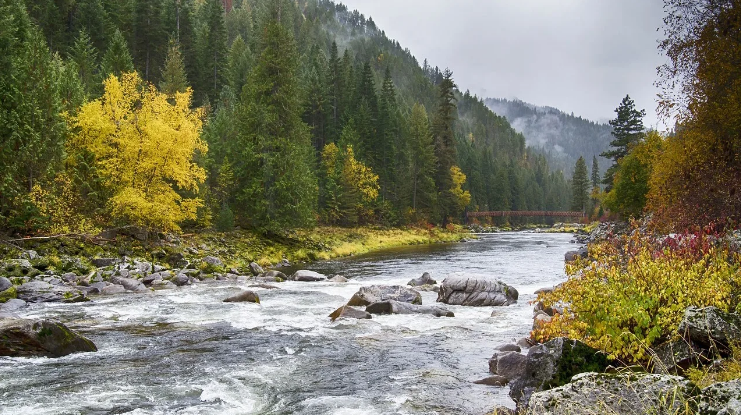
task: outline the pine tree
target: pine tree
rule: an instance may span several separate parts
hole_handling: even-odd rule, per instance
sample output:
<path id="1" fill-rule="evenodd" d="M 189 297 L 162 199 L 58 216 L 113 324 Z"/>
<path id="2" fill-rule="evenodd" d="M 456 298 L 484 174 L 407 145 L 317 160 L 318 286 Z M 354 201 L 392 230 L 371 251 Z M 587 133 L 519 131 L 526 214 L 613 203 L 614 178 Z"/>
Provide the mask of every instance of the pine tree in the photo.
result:
<path id="1" fill-rule="evenodd" d="M 81 30 L 69 54 L 70 60 L 76 64 L 77 73 L 86 95 L 90 98 L 98 89 L 99 82 L 98 65 L 98 52 L 92 43 L 92 41 L 85 30 Z"/>
<path id="2" fill-rule="evenodd" d="M 598 160 L 596 156 L 593 156 L 592 167 L 591 175 L 592 187 L 597 189 L 600 185 L 600 180 L 599 167 Z"/>
<path id="3" fill-rule="evenodd" d="M 184 66 L 189 85 L 196 85 L 198 80 L 197 77 L 198 70 L 197 57 L 195 44 L 196 40 L 193 24 L 193 0 L 165 0 L 163 23 L 165 33 L 176 40 L 179 46 L 180 52 L 183 58 Z"/>
<path id="4" fill-rule="evenodd" d="M 100 75 L 105 79 L 112 74 L 118 76 L 125 73 L 134 71 L 134 65 L 125 39 L 120 30 L 115 30 L 108 48 L 102 59 Z"/>
<path id="5" fill-rule="evenodd" d="M 426 109 L 420 104 L 414 104 L 409 122 L 410 131 L 409 136 L 409 151 L 410 155 L 409 176 L 411 186 L 411 206 L 414 211 L 420 213 L 420 218 L 431 219 L 436 200 L 435 183 L 434 179 L 436 162 L 435 157 L 435 148 L 430 128 Z"/>
<path id="6" fill-rule="evenodd" d="M 175 40 L 171 40 L 161 77 L 160 88 L 161 92 L 169 96 L 173 96 L 177 93 L 184 93 L 188 88 L 187 77 L 185 71 L 183 59 L 179 49 L 179 46 Z"/>
<path id="7" fill-rule="evenodd" d="M 311 127 L 312 142 L 317 154 L 320 154 L 326 143 L 329 141 L 327 135 L 327 126 L 330 114 L 327 77 L 328 65 L 325 55 L 321 50 L 315 47 L 311 51 L 309 55 L 310 62 L 308 64 L 303 77 L 305 96 L 303 120 Z"/>
<path id="8" fill-rule="evenodd" d="M 583 157 L 580 157 L 576 162 L 572 179 L 572 210 L 575 211 L 584 212 L 589 199 L 589 180 L 586 163 Z"/>
<path id="9" fill-rule="evenodd" d="M 386 69 L 379 101 L 379 112 L 377 126 L 377 162 L 376 171 L 379 175 L 381 182 L 382 195 L 384 200 L 391 196 L 390 191 L 395 188 L 394 177 L 394 162 L 398 145 L 399 127 L 399 118 L 395 86 L 391 77 L 390 69 L 387 67 Z M 395 179 L 402 179 L 400 176 Z"/>
<path id="10" fill-rule="evenodd" d="M 210 102 L 217 102 L 221 89 L 226 77 L 225 68 L 228 50 L 227 49 L 227 37 L 224 19 L 224 10 L 221 0 L 207 0 L 204 11 L 205 15 L 205 26 L 200 39 L 199 62 L 199 86 L 201 93 L 206 95 Z"/>
<path id="11" fill-rule="evenodd" d="M 252 65 L 251 59 L 252 55 L 248 47 L 240 35 L 237 35 L 231 46 L 228 57 L 227 72 L 227 78 L 228 84 L 237 96 L 241 93 L 242 89 L 247 81 Z"/>
<path id="12" fill-rule="evenodd" d="M 239 154 L 241 159 L 240 166 L 235 161 L 235 174 L 240 192 L 238 199 L 241 218 L 255 228 L 265 231 L 277 231 L 289 227 L 304 226 L 312 223 L 317 203 L 317 182 L 311 167 L 314 160 L 308 127 L 302 122 L 300 116 L 301 110 L 296 79 L 298 64 L 297 52 L 292 33 L 282 19 L 284 12 L 292 3 L 280 0 L 268 4 L 263 24 L 258 59 L 243 93 L 240 118 L 241 128 L 234 154 Z"/>
<path id="13" fill-rule="evenodd" d="M 110 22 L 106 11 L 101 0 L 77 0 L 76 11 L 75 10 L 72 30 L 74 34 L 84 30 L 88 35 L 94 47 L 98 50 L 102 50 L 106 47 L 108 35 L 110 32 Z"/>
<path id="14" fill-rule="evenodd" d="M 444 226 L 448 224 L 448 218 L 455 210 L 456 201 L 450 191 L 453 186 L 450 170 L 455 163 L 456 156 L 455 139 L 453 127 L 457 111 L 454 94 L 455 86 L 450 69 L 446 69 L 441 82 L 438 87 L 438 106 L 433 125 L 437 165 L 436 174 L 436 183 L 438 191 L 439 216 Z"/>
<path id="15" fill-rule="evenodd" d="M 161 58 L 164 54 L 167 47 L 167 40 L 161 15 L 163 7 L 162 0 L 136 0 L 134 27 L 133 56 L 135 65 L 145 81 L 152 82 L 156 80 L 158 73 L 158 68 L 162 68 L 162 62 Z"/>
<path id="16" fill-rule="evenodd" d="M 634 101 L 627 94 L 615 111 L 617 115 L 615 119 L 608 121 L 613 128 L 612 135 L 616 138 L 609 144 L 613 149 L 604 152 L 600 156 L 611 159 L 615 162 L 607 171 L 603 182 L 609 191 L 613 185 L 614 175 L 618 167 L 617 164 L 629 151 L 631 146 L 639 142 L 644 137 L 644 127 L 642 119 L 646 114 L 645 110 L 636 110 Z"/>

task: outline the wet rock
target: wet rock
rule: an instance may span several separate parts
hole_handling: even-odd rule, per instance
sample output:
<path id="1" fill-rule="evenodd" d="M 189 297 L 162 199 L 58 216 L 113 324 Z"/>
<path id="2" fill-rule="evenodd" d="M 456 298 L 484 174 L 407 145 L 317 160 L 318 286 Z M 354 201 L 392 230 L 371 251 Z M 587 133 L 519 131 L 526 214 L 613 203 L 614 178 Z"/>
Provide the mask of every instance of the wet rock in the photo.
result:
<path id="1" fill-rule="evenodd" d="M 366 306 L 370 304 L 384 301 L 393 300 L 401 302 L 421 305 L 422 301 L 421 294 L 415 290 L 400 286 L 382 286 L 372 285 L 374 286 L 361 287 L 353 296 L 347 304 L 349 306 Z"/>
<path id="2" fill-rule="evenodd" d="M 254 279 L 269 282 L 282 282 L 287 280 L 287 276 L 282 272 L 274 270 L 272 270 L 264 273 Z"/>
<path id="3" fill-rule="evenodd" d="M 693 342 L 681 339 L 671 341 L 652 347 L 652 354 L 651 368 L 653 373 L 660 374 L 676 374 L 683 375 L 685 371 L 690 367 L 709 363 L 711 360 L 706 350 L 702 349 L 700 346 Z"/>
<path id="4" fill-rule="evenodd" d="M 498 375 L 495 375 L 479 380 L 472 382 L 475 384 L 479 384 L 493 386 L 505 386 L 508 382 L 507 378 Z"/>
<path id="5" fill-rule="evenodd" d="M 129 278 L 116 277 L 110 281 L 121 286 L 128 291 L 137 292 L 144 292 L 148 291 L 145 285 L 140 281 L 135 279 Z"/>
<path id="6" fill-rule="evenodd" d="M 515 352 L 520 353 L 521 351 L 521 347 L 515 344 L 504 344 L 497 347 L 496 346 L 496 350 L 503 352 Z"/>
<path id="7" fill-rule="evenodd" d="M 366 311 L 373 314 L 428 314 L 437 317 L 454 317 L 454 313 L 441 306 L 436 305 L 430 306 L 426 306 L 400 302 L 393 300 L 389 300 L 387 301 L 376 302 L 366 306 Z"/>
<path id="8" fill-rule="evenodd" d="M 694 342 L 702 346 L 707 348 L 720 346 L 727 350 L 731 343 L 736 343 L 741 342 L 741 316 L 734 313 L 727 313 L 715 307 L 698 308 L 696 307 L 690 307 L 685 310 L 683 318 L 679 325 L 678 330 L 679 334 L 686 340 Z"/>
<path id="9" fill-rule="evenodd" d="M 74 302 L 87 301 L 87 299 L 79 289 L 65 286 L 52 285 L 47 282 L 35 280 L 25 283 L 17 288 L 17 298 L 31 303 L 48 302 Z"/>
<path id="10" fill-rule="evenodd" d="M 264 273 L 265 272 L 263 268 L 258 264 L 255 262 L 251 262 L 249 265 L 250 272 L 251 272 L 253 276 L 257 276 Z"/>
<path id="11" fill-rule="evenodd" d="M 517 290 L 510 286 L 500 281 L 494 281 L 476 277 L 455 276 L 448 277 L 442 282 L 438 296 L 437 301 L 448 304 L 468 306 L 505 306 L 516 303 L 518 296 Z"/>
<path id="12" fill-rule="evenodd" d="M 436 285 L 424 285 L 420 286 L 415 286 L 414 289 L 418 291 L 425 292 L 434 292 L 439 293 L 440 289 L 440 286 Z"/>
<path id="13" fill-rule="evenodd" d="M 488 414 L 490 415 L 517 415 L 516 411 L 510 408 L 499 406 L 500 407 L 496 407 L 493 411 Z"/>
<path id="14" fill-rule="evenodd" d="M 108 267 L 109 266 L 113 266 L 119 262 L 119 258 L 96 258 L 91 260 L 92 265 L 98 268 Z"/>
<path id="15" fill-rule="evenodd" d="M 211 256 L 207 256 L 202 259 L 202 262 L 211 266 L 216 267 L 223 267 L 224 265 L 222 261 L 218 258 Z"/>
<path id="16" fill-rule="evenodd" d="M 604 354 L 579 341 L 565 338 L 557 338 L 548 342 L 531 347 L 528 352 L 524 375 L 512 381 L 509 395 L 517 404 L 519 408 L 526 408 L 532 393 L 564 385 L 571 380 L 572 376 L 585 372 L 602 372 L 610 363 Z"/>
<path id="17" fill-rule="evenodd" d="M 133 269 L 137 271 L 142 274 L 146 274 L 152 272 L 153 270 L 152 264 L 148 262 L 138 261 L 134 261 L 133 264 Z"/>
<path id="18" fill-rule="evenodd" d="M 71 273 L 66 273 L 62 275 L 62 278 L 65 282 L 70 283 L 76 283 L 80 277 L 77 274 L 73 273 L 69 272 Z"/>
<path id="19" fill-rule="evenodd" d="M 17 319 L 5 319 L 0 321 L 0 356 L 25 357 L 58 357 L 79 352 L 92 352 L 97 351 L 96 346 L 88 339 L 71 330 L 61 323 L 48 320 L 40 320 L 36 321 Z"/>
<path id="20" fill-rule="evenodd" d="M 345 277 L 341 275 L 335 275 L 335 276 L 327 280 L 330 282 L 343 283 L 350 281 Z"/>
<path id="21" fill-rule="evenodd" d="M 142 278 L 141 282 L 145 285 L 150 285 L 155 281 L 164 279 L 162 275 L 158 273 L 154 274 L 151 274 Z"/>
<path id="22" fill-rule="evenodd" d="M 370 319 L 373 317 L 369 312 L 361 310 L 345 305 L 332 312 L 329 316 L 332 322 L 340 318 L 357 319 Z"/>
<path id="23" fill-rule="evenodd" d="M 247 287 L 257 288 L 261 288 L 270 290 L 271 289 L 279 289 L 281 288 L 272 285 L 260 283 L 261 284 L 252 284 Z"/>
<path id="24" fill-rule="evenodd" d="M 597 413 L 622 414 L 650 414 L 654 413 L 671 414 L 685 413 L 686 404 L 691 404 L 691 398 L 697 395 L 697 388 L 683 377 L 664 375 L 631 373 L 619 375 L 594 373 L 583 373 L 575 376 L 570 383 L 549 390 L 534 393 L 530 399 L 529 407 L 530 413 L 557 415 L 591 415 Z"/>
<path id="25" fill-rule="evenodd" d="M 0 304 L 0 313 L 9 313 L 17 311 L 26 307 L 28 305 L 25 301 L 18 299 L 9 299 L 7 302 Z"/>
<path id="26" fill-rule="evenodd" d="M 536 329 L 541 328 L 552 321 L 552 317 L 541 311 L 538 311 L 533 319 L 533 329 Z"/>
<path id="27" fill-rule="evenodd" d="M 112 295 L 121 294 L 126 292 L 126 290 L 123 286 L 116 284 L 110 284 L 112 285 L 107 285 L 99 290 L 99 294 L 102 295 Z"/>
<path id="28" fill-rule="evenodd" d="M 437 281 L 433 279 L 432 278 L 429 273 L 425 272 L 421 277 L 414 279 L 410 280 L 407 284 L 407 285 L 414 286 L 433 285 L 437 284 Z"/>
<path id="29" fill-rule="evenodd" d="M 14 287 L 13 286 L 12 282 L 8 279 L 4 277 L 0 277 L 0 292 L 2 292 L 12 287 Z"/>
<path id="30" fill-rule="evenodd" d="M 523 349 L 528 349 L 534 345 L 535 345 L 535 342 L 528 338 L 521 338 L 515 343 Z"/>
<path id="31" fill-rule="evenodd" d="M 191 282 L 191 277 L 185 274 L 181 273 L 182 274 L 178 274 L 171 279 L 171 282 L 175 284 L 177 286 L 182 286 L 189 285 L 193 282 Z"/>
<path id="32" fill-rule="evenodd" d="M 317 272 L 306 270 L 298 270 L 288 278 L 292 279 L 290 280 L 305 282 L 310 282 L 323 281 L 327 279 L 326 276 Z"/>
<path id="33" fill-rule="evenodd" d="M 579 258 L 588 258 L 588 248 L 584 247 L 577 250 L 567 252 L 564 257 L 565 261 L 568 262 L 574 261 Z"/>
<path id="34" fill-rule="evenodd" d="M 152 283 L 151 287 L 156 290 L 165 289 L 172 289 L 177 288 L 177 284 L 176 286 L 173 282 L 166 280 L 156 280 Z"/>
<path id="35" fill-rule="evenodd" d="M 547 294 L 553 292 L 554 288 L 555 287 L 544 287 L 546 288 L 541 288 L 535 291 L 534 294 L 536 295 L 543 294 Z"/>
<path id="36" fill-rule="evenodd" d="M 223 300 L 223 302 L 231 303 L 234 302 L 243 302 L 260 303 L 259 296 L 255 292 L 247 290 L 235 295 L 229 297 Z"/>
<path id="37" fill-rule="evenodd" d="M 698 414 L 703 415 L 736 415 L 741 414 L 741 379 L 737 379 L 732 381 L 716 383 L 707 387 L 701 391 Z"/>
<path id="38" fill-rule="evenodd" d="M 489 361 L 489 370 L 490 372 L 504 377 L 510 381 L 522 377 L 526 371 L 527 357 L 517 352 L 511 351 L 507 352 L 501 352 L 495 353 Z"/>

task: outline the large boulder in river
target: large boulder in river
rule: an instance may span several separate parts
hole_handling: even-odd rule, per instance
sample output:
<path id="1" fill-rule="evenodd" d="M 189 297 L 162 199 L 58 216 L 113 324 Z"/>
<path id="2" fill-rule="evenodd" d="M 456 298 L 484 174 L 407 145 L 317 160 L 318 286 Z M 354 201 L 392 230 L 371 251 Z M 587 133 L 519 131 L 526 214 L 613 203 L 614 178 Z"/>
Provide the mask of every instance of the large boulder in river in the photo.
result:
<path id="1" fill-rule="evenodd" d="M 415 286 L 434 285 L 438 282 L 432 278 L 429 273 L 425 272 L 421 277 L 414 279 L 410 280 L 406 285 Z"/>
<path id="2" fill-rule="evenodd" d="M 127 291 L 138 292 L 144 292 L 149 291 L 142 281 L 137 280 L 132 278 L 114 277 L 111 281 L 115 284 L 123 286 Z"/>
<path id="3" fill-rule="evenodd" d="M 577 260 L 575 259 L 584 258 L 588 258 L 588 248 L 584 247 L 577 250 L 572 251 L 568 251 L 564 256 L 565 262 L 571 262 Z"/>
<path id="4" fill-rule="evenodd" d="M 565 338 L 557 338 L 533 347 L 528 350 L 527 359 L 523 375 L 512 382 L 509 395 L 517 404 L 519 408 L 526 408 L 531 395 L 535 392 L 546 390 L 566 384 L 574 375 L 585 372 L 602 372 L 610 363 L 605 354 L 579 341 Z"/>
<path id="5" fill-rule="evenodd" d="M 289 277 L 290 280 L 306 282 L 324 281 L 328 278 L 324 275 L 314 271 L 304 270 L 298 270 Z"/>
<path id="6" fill-rule="evenodd" d="M 436 305 L 430 306 L 426 306 L 400 302 L 392 300 L 373 303 L 366 307 L 366 311 L 373 314 L 428 314 L 437 317 L 454 317 L 454 313 L 441 306 Z"/>
<path id="7" fill-rule="evenodd" d="M 373 303 L 384 301 L 393 300 L 401 302 L 421 305 L 422 301 L 421 294 L 415 290 L 400 286 L 375 286 L 361 287 L 353 296 L 347 304 L 349 306 L 366 306 Z"/>
<path id="8" fill-rule="evenodd" d="M 223 302 L 245 302 L 260 303 L 259 297 L 256 293 L 252 291 L 247 290 L 237 294 L 229 297 L 223 300 Z"/>
<path id="9" fill-rule="evenodd" d="M 698 392 L 696 387 L 686 379 L 676 376 L 637 373 L 615 374 L 583 373 L 575 376 L 570 383 L 550 390 L 534 393 L 530 399 L 529 413 L 556 415 L 590 415 L 598 413 L 611 414 L 673 414 L 696 413 L 692 410 L 694 405 L 693 398 Z M 684 412 L 687 408 L 691 412 Z"/>
<path id="10" fill-rule="evenodd" d="M 519 295 L 516 289 L 500 281 L 495 281 L 478 277 L 452 276 L 446 278 L 442 283 L 439 290 L 437 301 L 440 302 L 453 305 L 474 306 L 505 306 L 516 303 Z"/>
<path id="11" fill-rule="evenodd" d="M 496 353 L 495 353 L 489 361 L 489 366 L 490 372 L 505 377 L 509 382 L 524 376 L 527 365 L 528 357 L 517 351 L 501 351 Z"/>
<path id="12" fill-rule="evenodd" d="M 371 319 L 372 317 L 370 313 L 366 311 L 361 310 L 345 305 L 332 312 L 329 316 L 332 322 L 333 322 L 339 318 L 358 319 Z"/>
<path id="13" fill-rule="evenodd" d="M 63 324 L 48 320 L 41 320 L 37 321 L 18 319 L 2 319 L 0 323 L 0 356 L 25 357 L 58 357 L 78 352 L 92 352 L 97 350 L 93 342 L 68 328 Z"/>
<path id="14" fill-rule="evenodd" d="M 71 287 L 60 285 L 53 285 L 47 282 L 35 280 L 23 284 L 17 288 L 17 298 L 31 303 L 48 302 L 79 302 L 88 300 L 80 290 Z"/>
<path id="15" fill-rule="evenodd" d="M 265 272 L 263 268 L 258 264 L 255 262 L 251 262 L 249 265 L 250 272 L 251 272 L 253 276 L 257 276 L 264 273 Z"/>
<path id="16" fill-rule="evenodd" d="M 695 342 L 705 347 L 721 346 L 726 348 L 731 344 L 741 342 L 741 316 L 734 313 L 727 313 L 715 307 L 708 307 L 702 308 L 692 307 L 688 307 L 678 328 L 679 334 L 686 340 Z"/>
<path id="17" fill-rule="evenodd" d="M 282 272 L 274 270 L 266 272 L 255 278 L 256 280 L 266 282 L 282 282 L 287 280 L 287 276 Z"/>

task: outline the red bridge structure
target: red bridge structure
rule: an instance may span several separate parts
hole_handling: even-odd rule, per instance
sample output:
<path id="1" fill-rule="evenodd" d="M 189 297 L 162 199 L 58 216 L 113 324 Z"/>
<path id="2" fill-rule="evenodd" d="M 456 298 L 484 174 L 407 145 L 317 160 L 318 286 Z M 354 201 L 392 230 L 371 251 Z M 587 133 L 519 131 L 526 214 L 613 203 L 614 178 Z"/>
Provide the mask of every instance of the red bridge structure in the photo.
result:
<path id="1" fill-rule="evenodd" d="M 581 218 L 586 216 L 584 212 L 554 211 L 484 211 L 482 212 L 467 212 L 467 219 L 482 217 L 558 217 Z"/>

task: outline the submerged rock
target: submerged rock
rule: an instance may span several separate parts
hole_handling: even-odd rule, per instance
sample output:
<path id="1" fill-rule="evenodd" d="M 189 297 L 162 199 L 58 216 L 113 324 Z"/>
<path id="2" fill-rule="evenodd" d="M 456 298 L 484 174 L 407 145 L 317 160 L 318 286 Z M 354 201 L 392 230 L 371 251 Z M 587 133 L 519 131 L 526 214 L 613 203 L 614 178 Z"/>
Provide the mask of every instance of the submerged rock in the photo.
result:
<path id="1" fill-rule="evenodd" d="M 127 278 L 117 277 L 112 279 L 113 283 L 121 286 L 128 291 L 137 292 L 144 292 L 148 291 L 145 285 L 141 281 L 131 278 Z"/>
<path id="2" fill-rule="evenodd" d="M 493 386 L 504 386 L 508 383 L 508 379 L 502 376 L 494 375 L 489 377 L 479 380 L 472 382 L 475 384 L 479 384 Z"/>
<path id="3" fill-rule="evenodd" d="M 282 272 L 274 270 L 265 272 L 254 279 L 267 282 L 282 282 L 288 279 L 286 275 Z"/>
<path id="4" fill-rule="evenodd" d="M 437 281 L 433 279 L 432 278 L 429 273 L 425 272 L 421 277 L 414 279 L 410 280 L 407 284 L 407 285 L 414 286 L 433 285 L 437 284 Z"/>
<path id="5" fill-rule="evenodd" d="M 0 356 L 23 357 L 58 357 L 78 352 L 92 352 L 97 351 L 96 346 L 88 339 L 71 330 L 61 323 L 48 320 L 40 320 L 36 321 L 19 319 L 0 320 Z"/>
<path id="6" fill-rule="evenodd" d="M 348 282 L 348 279 L 345 277 L 341 275 L 335 275 L 335 276 L 327 280 L 330 282 L 333 282 L 344 283 Z"/>
<path id="7" fill-rule="evenodd" d="M 431 306 L 427 306 L 405 303 L 392 300 L 376 302 L 366 306 L 366 311 L 373 314 L 427 314 L 439 317 L 454 317 L 454 313 L 448 310 L 444 307 L 435 305 Z"/>
<path id="8" fill-rule="evenodd" d="M 372 319 L 372 315 L 366 311 L 361 310 L 345 305 L 332 312 L 329 316 L 332 322 L 340 318 L 368 319 Z"/>
<path id="9" fill-rule="evenodd" d="M 574 376 L 572 382 L 553 389 L 534 393 L 530 399 L 529 413 L 556 415 L 591 415 L 596 413 L 615 414 L 680 414 L 693 407 L 692 397 L 698 394 L 696 387 L 686 379 L 676 376 L 632 373 L 619 375 L 594 373 L 584 373 Z"/>
<path id="10" fill-rule="evenodd" d="M 79 302 L 88 300 L 80 290 L 70 287 L 57 285 L 53 285 L 47 282 L 35 280 L 25 283 L 17 288 L 17 298 L 31 303 L 46 302 Z"/>
<path id="11" fill-rule="evenodd" d="M 259 296 L 255 292 L 247 290 L 235 295 L 229 297 L 223 300 L 223 302 L 245 302 L 260 303 Z"/>
<path id="12" fill-rule="evenodd" d="M 304 270 L 298 270 L 289 277 L 290 280 L 305 282 L 310 282 L 323 281 L 328 278 L 324 275 L 314 271 Z"/>
<path id="13" fill-rule="evenodd" d="M 455 277 L 448 277 L 442 282 L 438 296 L 437 301 L 440 302 L 453 305 L 474 306 L 505 306 L 516 303 L 519 295 L 516 289 L 500 281 L 494 281 L 478 277 L 453 276 Z"/>
<path id="14" fill-rule="evenodd" d="M 401 302 L 421 305 L 422 301 L 421 294 L 415 290 L 400 286 L 375 286 L 361 287 L 353 296 L 347 304 L 349 306 L 366 306 L 373 303 L 384 301 L 393 300 Z"/>

